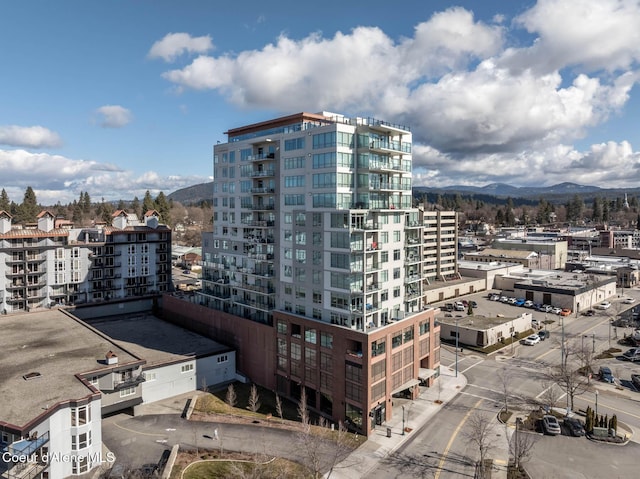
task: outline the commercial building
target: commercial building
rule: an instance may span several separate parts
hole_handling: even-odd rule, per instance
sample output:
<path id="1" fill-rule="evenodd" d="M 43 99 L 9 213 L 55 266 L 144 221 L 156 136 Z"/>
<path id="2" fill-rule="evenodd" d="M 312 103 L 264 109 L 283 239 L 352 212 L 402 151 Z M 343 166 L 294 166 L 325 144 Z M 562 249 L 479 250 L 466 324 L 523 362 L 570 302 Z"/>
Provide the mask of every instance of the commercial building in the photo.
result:
<path id="1" fill-rule="evenodd" d="M 481 316 L 477 315 L 456 317 L 448 316 L 444 313 L 440 314 L 437 319 L 441 327 L 442 338 L 450 342 L 455 341 L 457 336 L 459 345 L 464 345 L 483 348 L 497 344 L 509 338 L 516 337 L 520 334 L 532 328 L 532 313 L 526 311 L 512 317 L 506 317 L 502 315 L 494 317 Z"/>
<path id="2" fill-rule="evenodd" d="M 261 353 L 239 347 L 239 354 L 257 358 L 238 362 L 246 376 L 289 397 L 299 399 L 303 387 L 310 405 L 334 420 L 349 420 L 352 427 L 365 434 L 389 417 L 392 394 L 405 391 L 414 396 L 419 381 L 431 384 L 439 370 L 439 331 L 424 295 L 431 284 L 460 278 L 457 272 L 457 218 L 455 212 L 427 211 L 412 205 L 412 138 L 410 128 L 371 118 L 349 118 L 335 113 L 301 113 L 228 130 L 228 142 L 214 145 L 214 234 L 203 236 L 203 275 L 199 303 L 216 311 L 209 320 L 217 334 L 232 334 L 232 344 L 241 344 L 260 323 L 270 345 Z M 198 328 L 208 329 L 202 318 L 197 319 Z M 172 315 L 181 314 L 187 321 L 187 312 L 172 310 Z M 173 307 L 172 300 L 163 302 L 165 309 Z"/>
<path id="3" fill-rule="evenodd" d="M 5 313 L 43 309 L 58 305 L 68 305 L 101 302 L 157 295 L 170 290 L 171 242 L 171 228 L 159 223 L 159 214 L 154 211 L 146 212 L 142 222 L 134 215 L 119 210 L 114 213 L 111 226 L 98 224 L 88 228 L 75 228 L 46 211 L 40 212 L 36 225 L 13 225 L 11 216 L 6 212 L 0 210 L 0 312 Z"/>
<path id="4" fill-rule="evenodd" d="M 503 249 L 525 251 L 532 251 L 537 253 L 539 257 L 539 268 L 544 269 L 564 269 L 564 265 L 568 258 L 568 245 L 567 241 L 560 241 L 551 239 L 547 240 L 531 240 L 527 238 L 521 239 L 499 239 L 494 242 L 492 247 L 496 249 Z"/>

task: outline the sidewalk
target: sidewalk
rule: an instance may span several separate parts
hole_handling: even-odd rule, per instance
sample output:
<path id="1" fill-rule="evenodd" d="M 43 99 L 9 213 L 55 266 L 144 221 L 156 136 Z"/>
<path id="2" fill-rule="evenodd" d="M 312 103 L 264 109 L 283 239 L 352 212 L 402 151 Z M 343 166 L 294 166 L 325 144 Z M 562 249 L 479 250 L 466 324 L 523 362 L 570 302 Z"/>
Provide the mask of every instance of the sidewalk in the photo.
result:
<path id="1" fill-rule="evenodd" d="M 394 400 L 395 404 L 392 418 L 381 426 L 377 427 L 367 439 L 365 443 L 334 469 L 331 475 L 331 479 L 345 479 L 366 478 L 377 465 L 380 460 L 391 454 L 410 438 L 412 434 L 431 419 L 444 405 L 450 401 L 466 386 L 467 380 L 465 376 L 459 373 L 457 378 L 452 369 L 441 367 L 441 374 L 438 380 L 443 385 L 426 388 L 417 400 Z M 399 405 L 405 404 L 405 417 L 404 426 L 413 430 L 402 436 L 403 422 L 403 410 Z M 391 428 L 391 437 L 387 437 L 387 427 Z M 435 403 L 438 399 L 443 402 L 440 404 Z"/>

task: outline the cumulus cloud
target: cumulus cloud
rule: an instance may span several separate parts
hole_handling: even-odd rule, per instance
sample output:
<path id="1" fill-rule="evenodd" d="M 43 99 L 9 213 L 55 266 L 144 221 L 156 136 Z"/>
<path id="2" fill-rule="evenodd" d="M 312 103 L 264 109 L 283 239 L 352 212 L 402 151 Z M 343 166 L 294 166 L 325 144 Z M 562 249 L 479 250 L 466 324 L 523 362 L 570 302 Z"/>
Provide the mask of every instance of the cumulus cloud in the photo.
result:
<path id="1" fill-rule="evenodd" d="M 172 62 L 179 56 L 185 53 L 192 54 L 198 54 L 205 53 L 213 49 L 214 47 L 210 36 L 193 37 L 186 33 L 169 33 L 162 39 L 153 44 L 148 54 L 148 58 L 161 58 L 166 62 Z"/>
<path id="2" fill-rule="evenodd" d="M 97 109 L 96 113 L 98 116 L 98 123 L 105 128 L 120 128 L 131 122 L 133 117 L 131 111 L 119 105 L 106 105 Z"/>
<path id="3" fill-rule="evenodd" d="M 626 70 L 640 59 L 640 6 L 637 0 L 538 0 L 534 6 L 516 18 L 516 22 L 537 36 L 537 42 L 520 58 L 529 65 L 533 65 L 537 68 L 545 68 L 550 71 L 577 65 L 593 71 L 598 70 L 614 71 L 619 69 Z"/>
<path id="4" fill-rule="evenodd" d="M 0 126 L 0 144 L 15 147 L 42 148 L 53 147 L 58 147 L 62 146 L 62 141 L 58 134 L 42 126 L 37 126 L 25 127 L 12 125 Z"/>
<path id="5" fill-rule="evenodd" d="M 163 177 L 153 172 L 147 172 L 137 175 L 113 165 L 89 160 L 80 160 L 44 153 L 35 153 L 24 150 L 0 150 L 0 169 L 5 184 L 11 186 L 5 188 L 11 200 L 21 203 L 26 186 L 31 186 L 36 193 L 39 202 L 46 205 L 53 205 L 59 201 L 64 204 L 76 200 L 81 192 L 88 191 L 97 202 L 101 198 L 110 201 L 122 199 L 129 200 L 136 196 L 142 198 L 147 190 L 156 195 L 161 191 L 168 193 L 187 186 L 208 181 L 207 177 L 185 176 L 181 177 L 171 176 Z"/>

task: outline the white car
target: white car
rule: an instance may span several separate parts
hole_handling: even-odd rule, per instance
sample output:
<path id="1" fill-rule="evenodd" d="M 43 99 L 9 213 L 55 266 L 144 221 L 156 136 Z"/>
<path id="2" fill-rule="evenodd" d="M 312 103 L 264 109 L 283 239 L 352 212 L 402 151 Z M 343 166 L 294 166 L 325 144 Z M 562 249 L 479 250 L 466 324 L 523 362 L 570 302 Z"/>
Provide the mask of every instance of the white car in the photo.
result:
<path id="1" fill-rule="evenodd" d="M 611 303 L 607 301 L 605 301 L 601 303 L 597 306 L 598 309 L 605 310 L 611 307 Z"/>
<path id="2" fill-rule="evenodd" d="M 623 301 L 624 304 L 633 304 L 635 301 L 635 299 L 633 298 L 625 298 Z"/>
<path id="3" fill-rule="evenodd" d="M 540 335 L 535 334 L 529 336 L 521 341 L 521 343 L 525 345 L 532 346 L 540 342 L 541 340 L 539 336 Z"/>
<path id="4" fill-rule="evenodd" d="M 550 311 L 554 314 L 558 315 L 562 312 L 562 308 L 556 307 L 555 307 Z"/>
<path id="5" fill-rule="evenodd" d="M 526 300 L 523 306 L 526 308 L 532 308 L 534 303 L 530 300 Z"/>

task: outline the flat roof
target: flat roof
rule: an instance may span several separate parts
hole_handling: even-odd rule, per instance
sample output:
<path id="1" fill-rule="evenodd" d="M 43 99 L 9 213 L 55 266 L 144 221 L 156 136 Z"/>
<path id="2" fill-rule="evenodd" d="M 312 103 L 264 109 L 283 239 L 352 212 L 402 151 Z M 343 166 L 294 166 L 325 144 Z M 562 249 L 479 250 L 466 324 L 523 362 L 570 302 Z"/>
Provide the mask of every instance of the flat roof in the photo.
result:
<path id="1" fill-rule="evenodd" d="M 489 271 L 494 270 L 498 270 L 506 268 L 520 267 L 520 268 L 524 269 L 524 265 L 520 263 L 511 262 L 505 261 L 496 261 L 486 262 L 467 260 L 458 260 L 458 267 L 459 271 L 463 269 Z"/>
<path id="2" fill-rule="evenodd" d="M 1 401 L 0 420 L 18 426 L 22 426 L 45 412 L 49 408 L 59 402 L 84 398 L 93 394 L 92 390 L 74 375 L 81 373 L 99 370 L 109 370 L 115 368 L 102 363 L 107 352 L 112 351 L 118 356 L 117 368 L 130 363 L 140 363 L 139 358 L 118 346 L 108 338 L 60 308 L 31 313 L 15 314 L 0 316 L 0 395 Z M 31 373 L 40 373 L 29 381 L 22 377 Z"/>
<path id="3" fill-rule="evenodd" d="M 115 342 L 130 351 L 146 360 L 145 369 L 160 365 L 196 357 L 204 357 L 225 352 L 234 350 L 211 339 L 157 318 L 150 314 L 142 314 L 134 316 L 101 318 L 96 320 L 88 320 L 89 324 L 109 337 Z"/>
<path id="4" fill-rule="evenodd" d="M 522 318 L 522 314 L 514 317 L 491 317 L 480 315 L 476 315 L 468 316 L 466 315 L 454 317 L 450 317 L 438 315 L 436 318 L 437 322 L 441 324 L 445 324 L 449 326 L 455 326 L 457 321 L 458 327 L 480 330 L 485 330 Z"/>

